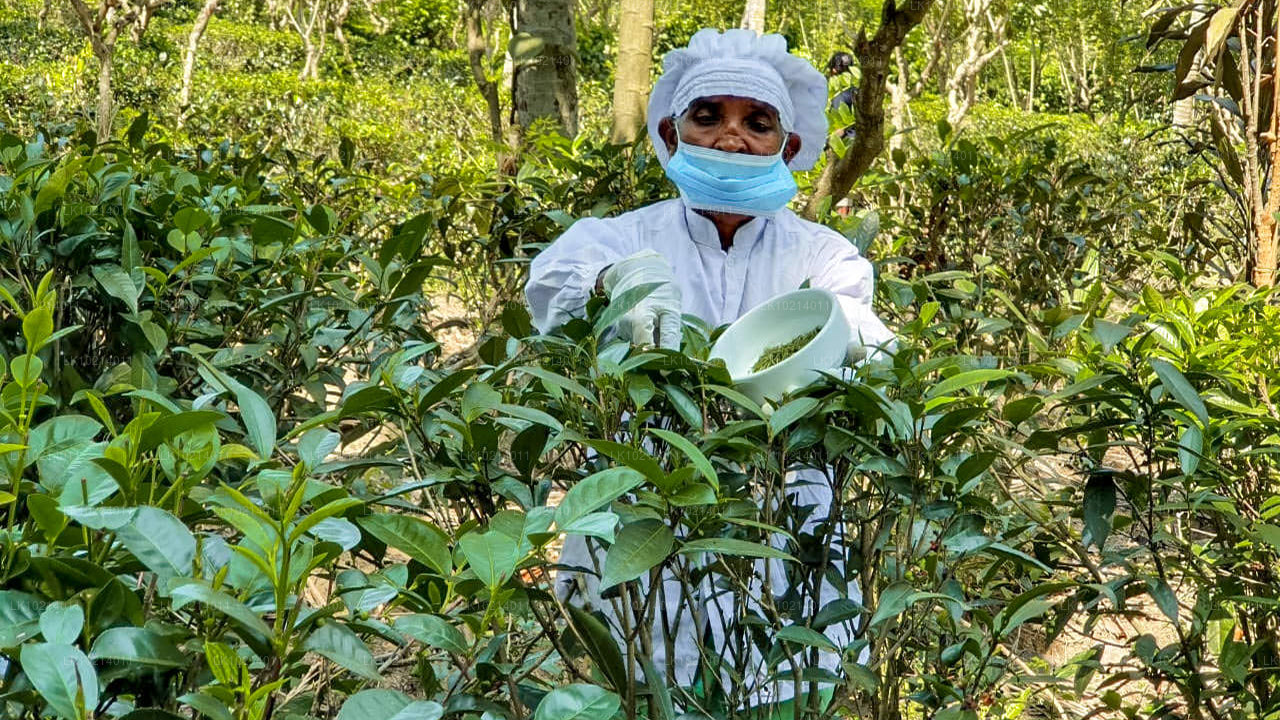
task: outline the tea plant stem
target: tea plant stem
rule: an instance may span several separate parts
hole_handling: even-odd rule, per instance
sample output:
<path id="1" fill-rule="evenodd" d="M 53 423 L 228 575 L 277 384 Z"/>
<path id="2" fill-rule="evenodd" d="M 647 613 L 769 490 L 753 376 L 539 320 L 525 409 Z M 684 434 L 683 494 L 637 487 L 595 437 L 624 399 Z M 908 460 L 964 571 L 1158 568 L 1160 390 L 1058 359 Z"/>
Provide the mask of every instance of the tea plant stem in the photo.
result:
<path id="1" fill-rule="evenodd" d="M 542 626 L 544 634 L 550 641 L 554 649 L 561 657 L 566 659 L 564 666 L 575 679 L 585 682 L 590 682 L 590 678 L 579 670 L 575 664 L 567 660 L 571 655 L 561 641 L 559 632 L 552 631 L 558 628 L 554 618 L 544 617 L 537 608 L 535 603 L 530 603 L 529 607 L 538 622 Z M 569 613 L 555 593 L 550 593 L 557 607 L 561 617 L 569 618 Z M 568 628 L 582 645 L 586 647 L 586 639 L 582 637 L 576 625 L 569 623 Z"/>
<path id="2" fill-rule="evenodd" d="M 615 614 L 621 622 L 626 645 L 626 663 L 627 671 L 625 692 L 623 697 L 624 705 L 628 717 L 636 717 L 636 653 L 635 632 L 639 632 L 639 628 L 633 631 L 630 615 L 625 609 L 625 605 L 629 604 L 630 588 L 631 583 L 623 583 L 620 588 L 623 597 L 622 602 L 623 607 L 615 608 Z"/>

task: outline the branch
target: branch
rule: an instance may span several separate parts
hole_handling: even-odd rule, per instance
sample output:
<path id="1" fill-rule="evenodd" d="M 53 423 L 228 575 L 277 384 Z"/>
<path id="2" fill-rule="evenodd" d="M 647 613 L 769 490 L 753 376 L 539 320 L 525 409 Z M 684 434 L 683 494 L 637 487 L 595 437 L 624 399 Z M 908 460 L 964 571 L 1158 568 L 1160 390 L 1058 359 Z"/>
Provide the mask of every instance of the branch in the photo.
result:
<path id="1" fill-rule="evenodd" d="M 95 54 L 100 58 L 109 54 L 109 49 L 102 43 L 101 20 L 106 12 L 99 13 L 99 17 L 96 21 L 91 15 L 89 10 L 82 0 L 71 0 L 72 7 L 78 19 L 88 35 Z M 104 3 L 104 9 L 111 3 Z"/>
<path id="2" fill-rule="evenodd" d="M 827 163 L 804 210 L 804 215 L 811 219 L 816 217 L 819 207 L 826 198 L 845 196 L 853 184 L 868 168 L 884 147 L 884 106 L 889 60 L 911 30 L 919 24 L 934 0 L 909 0 L 900 8 L 894 0 L 884 0 L 879 27 L 872 38 L 867 38 L 864 30 L 859 32 L 855 48 L 862 76 L 862 84 L 855 98 L 855 134 L 844 155 L 838 159 L 831 150 L 827 150 Z"/>

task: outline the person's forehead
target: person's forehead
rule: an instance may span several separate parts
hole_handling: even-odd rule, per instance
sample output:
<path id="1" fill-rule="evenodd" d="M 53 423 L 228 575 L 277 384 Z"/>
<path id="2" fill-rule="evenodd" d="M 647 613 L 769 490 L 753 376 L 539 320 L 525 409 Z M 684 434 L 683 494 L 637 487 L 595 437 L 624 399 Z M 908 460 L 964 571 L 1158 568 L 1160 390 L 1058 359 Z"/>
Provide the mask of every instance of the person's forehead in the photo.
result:
<path id="1" fill-rule="evenodd" d="M 750 111 L 762 111 L 776 117 L 779 111 L 770 104 L 750 97 L 730 95 L 714 95 L 696 98 L 689 105 L 690 110 L 701 107 L 710 106 L 723 110 L 729 108 L 742 109 Z"/>

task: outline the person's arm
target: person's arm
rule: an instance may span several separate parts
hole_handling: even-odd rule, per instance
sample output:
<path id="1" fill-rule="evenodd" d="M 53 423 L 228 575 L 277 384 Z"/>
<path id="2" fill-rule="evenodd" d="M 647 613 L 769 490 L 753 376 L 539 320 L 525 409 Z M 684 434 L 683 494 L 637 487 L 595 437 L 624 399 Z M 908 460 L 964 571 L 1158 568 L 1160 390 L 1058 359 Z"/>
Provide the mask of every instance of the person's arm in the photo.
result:
<path id="1" fill-rule="evenodd" d="M 874 287 L 874 270 L 870 262 L 858 252 L 857 247 L 845 239 L 833 233 L 830 238 L 826 238 L 815 255 L 810 282 L 811 287 L 826 289 L 835 293 L 851 329 L 850 360 L 855 361 L 875 359 L 883 353 L 892 353 L 896 348 L 896 338 L 872 310 Z"/>
<path id="2" fill-rule="evenodd" d="M 628 255 L 627 240 L 612 227 L 612 223 L 593 218 L 584 218 L 575 224 L 534 258 L 524 292 L 536 328 L 545 334 L 574 317 L 583 317 L 587 300 L 598 288 L 604 269 Z"/>

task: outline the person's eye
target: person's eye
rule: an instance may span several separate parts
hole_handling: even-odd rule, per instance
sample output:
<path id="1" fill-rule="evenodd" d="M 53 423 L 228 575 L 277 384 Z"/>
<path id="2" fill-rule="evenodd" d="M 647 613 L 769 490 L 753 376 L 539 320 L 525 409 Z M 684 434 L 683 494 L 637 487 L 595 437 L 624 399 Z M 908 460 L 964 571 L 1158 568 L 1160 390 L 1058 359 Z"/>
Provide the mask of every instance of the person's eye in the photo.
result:
<path id="1" fill-rule="evenodd" d="M 694 121 L 702 125 L 711 125 L 719 121 L 714 114 L 710 112 L 701 112 L 695 114 L 693 117 Z"/>

